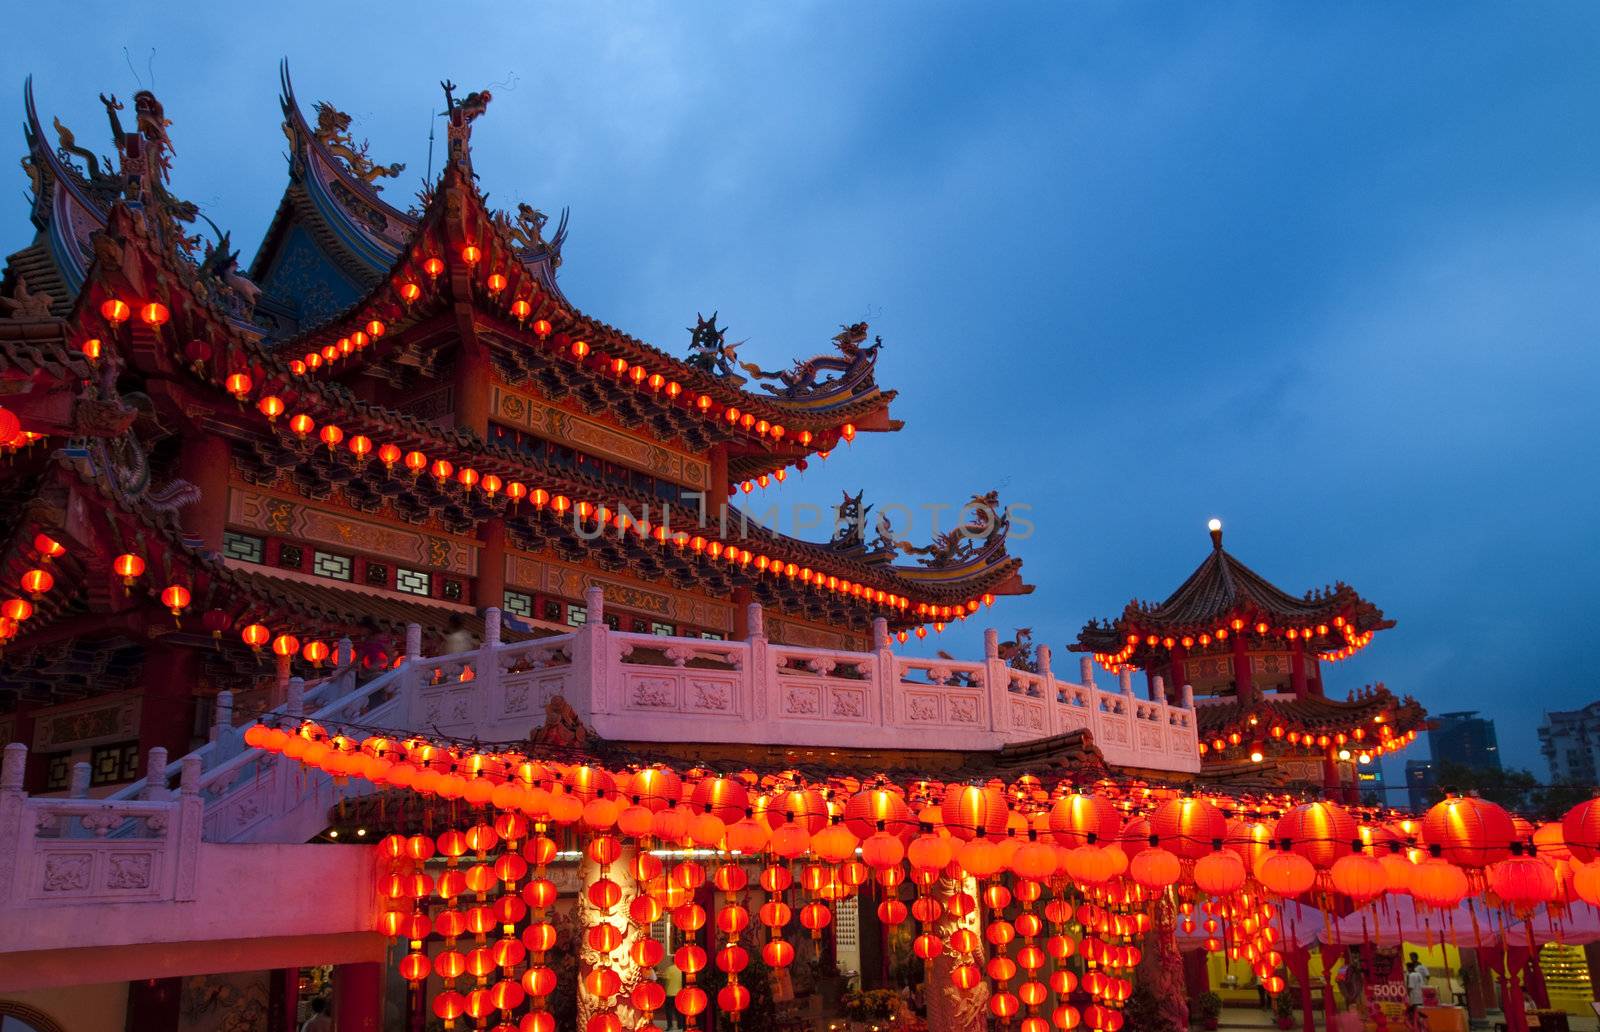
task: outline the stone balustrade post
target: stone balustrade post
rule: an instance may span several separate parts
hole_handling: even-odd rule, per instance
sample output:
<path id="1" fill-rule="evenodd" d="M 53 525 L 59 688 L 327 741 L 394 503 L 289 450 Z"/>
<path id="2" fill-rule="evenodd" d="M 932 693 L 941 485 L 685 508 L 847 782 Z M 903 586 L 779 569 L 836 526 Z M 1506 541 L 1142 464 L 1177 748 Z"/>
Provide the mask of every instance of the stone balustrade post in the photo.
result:
<path id="1" fill-rule="evenodd" d="M 1119 693 L 1130 696 L 1133 695 L 1131 670 L 1124 668 L 1118 673 L 1119 685 Z"/>
<path id="2" fill-rule="evenodd" d="M 1046 709 L 1045 720 L 1048 735 L 1053 736 L 1064 731 L 1063 718 L 1059 704 L 1057 683 L 1052 666 L 1053 653 L 1049 645 L 1040 644 L 1036 650 L 1036 669 L 1041 678 L 1041 691 Z"/>
<path id="3" fill-rule="evenodd" d="M 190 754 L 181 759 L 180 784 L 177 805 L 177 819 L 169 827 L 169 842 L 173 848 L 175 901 L 190 901 L 196 898 L 196 880 L 204 817 L 204 802 L 200 795 L 200 780 L 202 772 L 202 760 L 198 755 Z"/>
<path id="4" fill-rule="evenodd" d="M 1089 656 L 1080 657 L 1080 682 L 1085 686 L 1091 688 L 1095 688 L 1094 671 L 1094 660 Z"/>
<path id="5" fill-rule="evenodd" d="M 484 613 L 484 635 L 473 666 L 475 684 L 478 690 L 473 693 L 476 705 L 480 707 L 479 718 L 481 727 L 500 718 L 505 712 L 505 701 L 501 690 L 499 661 L 496 651 L 500 646 L 500 610 L 496 607 L 487 607 Z"/>
<path id="6" fill-rule="evenodd" d="M 407 623 L 405 631 L 404 653 L 406 661 L 411 662 L 422 658 L 422 629 L 419 623 Z"/>
<path id="7" fill-rule="evenodd" d="M 285 702 L 287 688 L 291 675 L 292 655 L 275 655 L 275 677 L 272 698 L 273 706 Z"/>
<path id="8" fill-rule="evenodd" d="M 24 822 L 23 818 L 26 806 L 24 783 L 28 749 L 24 743 L 14 742 L 4 746 L 3 760 L 0 764 L 0 905 L 6 904 L 12 895 L 19 856 L 31 845 L 34 822 Z"/>
<path id="9" fill-rule="evenodd" d="M 988 627 L 984 632 L 984 681 L 990 709 L 990 727 L 996 732 L 1007 733 L 1011 730 L 1010 681 L 1010 670 L 1004 661 L 999 658 L 999 643 L 997 630 Z"/>
<path id="10" fill-rule="evenodd" d="M 621 692 L 620 669 L 612 678 L 612 664 L 605 620 L 604 592 L 598 585 L 585 589 L 585 621 L 575 634 L 572 649 L 572 663 L 574 683 L 587 693 L 585 698 L 571 699 L 580 716 L 620 711 L 620 698 L 614 701 L 611 694 Z"/>
<path id="11" fill-rule="evenodd" d="M 92 770 L 91 764 L 85 760 L 73 765 L 68 792 L 69 798 L 76 799 L 83 799 L 88 797 L 91 780 Z"/>
<path id="12" fill-rule="evenodd" d="M 780 711 L 777 695 L 779 682 L 776 668 L 769 651 L 769 640 L 765 631 L 764 610 L 760 603 L 752 602 L 746 605 L 746 640 L 749 650 L 749 668 L 743 674 L 750 686 L 750 701 L 753 716 L 758 720 L 767 720 Z"/>
<path id="13" fill-rule="evenodd" d="M 168 753 L 166 747 L 154 746 L 148 751 L 146 765 L 146 786 L 141 794 L 141 798 L 147 800 L 159 800 L 167 798 L 169 794 L 166 788 Z"/>
<path id="14" fill-rule="evenodd" d="M 892 650 L 893 640 L 886 618 L 878 617 L 872 621 L 871 630 L 872 649 L 875 654 L 875 674 L 878 703 L 879 725 L 885 727 L 892 726 L 898 718 L 897 705 L 898 677 L 896 659 Z"/>
<path id="15" fill-rule="evenodd" d="M 1195 708 L 1193 688 L 1191 684 L 1185 683 L 1182 688 L 1182 707 L 1191 710 Z"/>
<path id="16" fill-rule="evenodd" d="M 218 691 L 215 703 L 213 723 L 209 735 L 209 740 L 215 742 L 226 731 L 232 728 L 233 712 L 233 692 L 226 690 Z"/>
<path id="17" fill-rule="evenodd" d="M 291 718 L 299 718 L 304 716 L 304 679 L 296 677 L 289 680 L 284 707 L 284 713 Z"/>
<path id="18" fill-rule="evenodd" d="M 1165 682 L 1164 676 L 1160 675 L 1155 675 L 1152 679 L 1148 691 L 1149 697 L 1149 701 L 1163 703 L 1167 701 L 1166 697 Z"/>
<path id="19" fill-rule="evenodd" d="M 338 641 L 335 648 L 334 663 L 335 669 L 348 667 L 354 662 L 354 650 L 353 643 L 348 636 L 343 636 Z"/>

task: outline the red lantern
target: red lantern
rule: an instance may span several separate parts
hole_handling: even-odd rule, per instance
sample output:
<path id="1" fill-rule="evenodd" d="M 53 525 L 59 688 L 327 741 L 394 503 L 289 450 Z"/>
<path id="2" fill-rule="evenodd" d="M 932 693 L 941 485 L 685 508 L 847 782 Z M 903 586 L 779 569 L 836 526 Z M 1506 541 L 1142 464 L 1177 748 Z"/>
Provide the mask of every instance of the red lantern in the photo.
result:
<path id="1" fill-rule="evenodd" d="M 171 585 L 164 589 L 160 597 L 162 602 L 176 618 L 190 605 L 191 595 L 189 589 L 181 585 Z"/>
<path id="2" fill-rule="evenodd" d="M 1444 857 L 1463 867 L 1480 868 L 1510 856 L 1510 845 L 1517 838 L 1510 814 L 1497 805 L 1476 797 L 1450 797 L 1433 806 L 1422 819 L 1422 835 L 1434 855 Z"/>
<path id="3" fill-rule="evenodd" d="M 1288 848 L 1307 859 L 1318 869 L 1328 869 L 1340 858 L 1350 854 L 1352 844 L 1358 840 L 1358 830 L 1354 819 L 1339 805 L 1329 802 L 1308 802 L 1292 808 L 1277 821 L 1274 838 L 1288 843 Z"/>
<path id="4" fill-rule="evenodd" d="M 1161 844 L 1183 859 L 1196 860 L 1220 847 L 1226 835 L 1226 820 L 1219 809 L 1205 800 L 1196 798 L 1178 798 L 1162 803 L 1152 813 L 1150 819 L 1151 832 L 1160 840 Z"/>
<path id="5" fill-rule="evenodd" d="M 1070 848 L 1115 842 L 1121 827 L 1120 815 L 1110 799 L 1100 795 L 1076 793 L 1059 798 L 1050 811 L 1049 821 L 1051 830 L 1057 842 Z"/>

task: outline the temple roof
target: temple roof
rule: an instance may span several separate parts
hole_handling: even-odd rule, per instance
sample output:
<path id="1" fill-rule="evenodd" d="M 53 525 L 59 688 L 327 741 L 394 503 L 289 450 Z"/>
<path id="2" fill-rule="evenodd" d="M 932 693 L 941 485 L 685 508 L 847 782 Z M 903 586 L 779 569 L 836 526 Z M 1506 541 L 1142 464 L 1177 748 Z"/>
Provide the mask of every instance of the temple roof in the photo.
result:
<path id="1" fill-rule="evenodd" d="M 759 602 L 849 627 L 883 614 L 900 627 L 949 619 L 976 610 L 985 595 L 1026 592 L 1018 559 L 1006 553 L 1004 520 L 980 535 L 933 543 L 916 565 L 897 565 L 889 552 L 803 541 L 759 527 L 727 540 L 728 553 L 689 547 L 694 528 L 666 542 L 630 532 L 590 540 L 557 511 L 386 468 L 376 459 L 379 444 L 418 450 L 436 460 L 583 504 L 643 503 L 651 496 L 545 463 L 472 433 L 357 399 L 346 384 L 297 370 L 290 351 L 265 341 L 247 321 L 253 300 L 227 270 L 194 260 L 192 238 L 177 238 L 171 220 L 180 203 L 161 193 L 153 205 L 111 199 L 104 211 L 84 205 L 99 230 L 78 256 L 87 260 L 69 304 L 41 311 L 20 292 L 0 299 L 0 377 L 24 429 L 53 438 L 40 449 L 76 442 L 55 457 L 70 460 L 54 474 L 57 490 L 73 490 L 63 477 L 83 479 L 89 492 L 104 489 L 104 450 L 190 430 L 224 437 L 247 477 L 289 476 L 316 498 L 339 486 L 357 508 L 392 506 L 399 518 L 465 533 L 481 520 L 502 516 L 515 543 L 614 568 L 625 564 L 645 575 L 720 595 L 748 585 Z M 860 430 L 896 428 L 866 364 L 849 376 L 795 396 L 754 394 L 577 313 L 544 280 L 478 193 L 469 170 L 449 164 L 420 218 L 408 222 L 408 243 L 365 303 L 355 305 L 321 332 L 338 332 L 382 316 L 393 329 L 356 356 L 364 360 L 420 324 L 471 304 L 503 370 L 530 375 L 536 389 L 558 374 L 584 405 L 635 391 L 659 431 L 737 444 L 729 466 L 735 476 L 805 454 L 798 428 L 787 442 L 682 403 L 698 391 L 795 427 L 816 426 L 811 451 L 841 440 L 840 413 L 860 419 Z M 285 627 L 336 628 L 367 603 L 278 583 L 220 564 L 181 539 L 173 518 L 187 484 L 155 475 L 136 453 L 128 484 L 114 484 L 101 529 L 118 543 L 97 562 L 135 541 L 170 572 L 192 574 L 196 613 L 222 598 L 231 618 L 266 621 L 275 612 Z M 685 399 L 669 405 L 638 382 L 612 383 L 595 363 L 572 360 L 568 332 L 582 332 L 593 344 L 679 376 Z M 371 455 L 354 456 L 289 427 L 293 415 L 372 439 Z M 88 189 L 94 177 L 73 172 L 36 146 L 31 160 L 49 168 L 37 180 L 53 197 Z M 435 279 L 418 267 L 424 254 L 451 254 L 449 273 Z M 557 326 L 550 348 L 526 323 L 542 312 Z M 270 395 L 284 404 L 284 416 L 274 421 L 256 403 Z M 481 263 L 460 260 L 465 232 L 483 252 Z M 164 144 L 164 121 L 140 122 L 152 145 Z M 491 269 L 512 281 L 498 297 L 487 282 Z M 396 293 L 402 274 L 420 287 L 410 301 Z M 513 295 L 537 302 L 522 318 L 511 310 Z M 91 582 L 115 582 L 103 568 L 83 571 Z M 160 190 L 146 179 L 116 188 Z M 30 146 L 40 134 L 30 119 Z"/>
<path id="2" fill-rule="evenodd" d="M 1170 596 L 1160 603 L 1130 601 L 1121 615 L 1110 621 L 1093 620 L 1086 624 L 1071 650 L 1120 657 L 1114 661 L 1142 667 L 1159 658 L 1157 650 L 1171 651 L 1173 639 L 1190 638 L 1186 647 L 1192 648 L 1198 639 L 1225 638 L 1229 632 L 1307 641 L 1320 651 L 1335 652 L 1356 643 L 1365 644 L 1373 632 L 1395 626 L 1375 605 L 1360 597 L 1353 588 L 1343 582 L 1296 597 L 1273 584 L 1223 548 L 1220 521 L 1212 521 L 1213 548 L 1200 565 Z"/>
<path id="3" fill-rule="evenodd" d="M 1374 757 L 1403 747 L 1427 726 L 1425 709 L 1411 696 L 1397 697 L 1381 683 L 1361 689 L 1344 701 L 1320 696 L 1262 695 L 1243 702 L 1236 695 L 1198 699 L 1195 706 L 1198 735 L 1208 768 L 1248 758 L 1253 749 L 1277 758 L 1319 757 L 1346 749 L 1353 755 L 1365 752 Z"/>

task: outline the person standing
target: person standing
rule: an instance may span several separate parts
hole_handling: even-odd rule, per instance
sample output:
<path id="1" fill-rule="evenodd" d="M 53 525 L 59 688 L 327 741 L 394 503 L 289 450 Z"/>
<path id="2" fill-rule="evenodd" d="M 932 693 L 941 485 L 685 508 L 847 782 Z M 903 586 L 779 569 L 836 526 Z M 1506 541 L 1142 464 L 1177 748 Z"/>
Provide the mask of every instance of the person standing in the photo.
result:
<path id="1" fill-rule="evenodd" d="M 335 1027 L 331 1018 L 327 1012 L 328 1008 L 327 1002 L 321 997 L 315 997 L 310 1002 L 311 1015 L 301 1026 L 299 1032 L 334 1032 Z"/>
<path id="2" fill-rule="evenodd" d="M 465 625 L 464 618 L 458 613 L 453 613 L 448 619 L 446 631 L 443 641 L 443 653 L 447 655 L 471 651 L 475 650 L 478 646 L 475 638 Z"/>

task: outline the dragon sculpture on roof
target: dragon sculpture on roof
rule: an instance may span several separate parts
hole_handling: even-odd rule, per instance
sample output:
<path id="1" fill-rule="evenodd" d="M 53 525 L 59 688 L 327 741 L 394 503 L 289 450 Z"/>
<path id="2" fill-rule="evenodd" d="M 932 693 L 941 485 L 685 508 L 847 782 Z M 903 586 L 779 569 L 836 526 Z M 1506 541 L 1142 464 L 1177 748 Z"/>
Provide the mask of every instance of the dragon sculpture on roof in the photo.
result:
<path id="1" fill-rule="evenodd" d="M 352 175 L 375 191 L 381 191 L 382 186 L 375 181 L 379 178 L 396 178 L 405 168 L 405 163 L 379 164 L 370 158 L 368 140 L 356 141 L 350 131 L 352 117 L 325 101 L 315 103 L 316 125 L 313 131 L 316 139 L 332 154 L 341 161 Z"/>
<path id="2" fill-rule="evenodd" d="M 841 326 L 841 331 L 832 338 L 838 354 L 819 354 L 803 361 L 796 361 L 790 370 L 768 371 L 753 363 L 739 363 L 754 380 L 778 382 L 762 384 L 763 389 L 785 398 L 797 398 L 843 386 L 871 383 L 871 374 L 882 345 L 882 337 L 876 337 L 871 345 L 864 345 L 868 335 L 868 324 L 864 322 Z"/>
<path id="3" fill-rule="evenodd" d="M 982 495 L 975 495 L 961 510 L 968 520 L 949 531 L 937 534 L 927 546 L 914 546 L 906 542 L 897 542 L 898 549 L 907 556 L 917 556 L 919 564 L 931 568 L 941 568 L 956 565 L 972 558 L 993 541 L 1003 538 L 1009 527 L 1009 518 L 1000 508 L 997 489 Z"/>
<path id="4" fill-rule="evenodd" d="M 446 111 L 441 114 L 448 119 L 447 129 L 448 161 L 476 179 L 471 167 L 470 142 L 472 123 L 485 113 L 493 95 L 489 90 L 473 91 L 458 101 L 453 94 L 457 86 L 451 81 L 446 80 L 440 83 L 446 98 Z"/>

